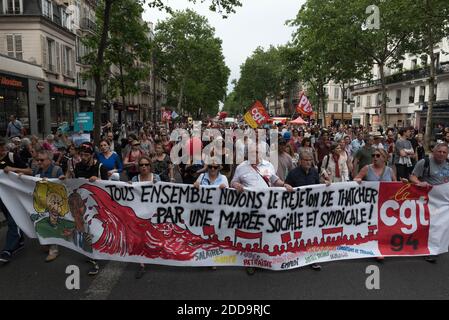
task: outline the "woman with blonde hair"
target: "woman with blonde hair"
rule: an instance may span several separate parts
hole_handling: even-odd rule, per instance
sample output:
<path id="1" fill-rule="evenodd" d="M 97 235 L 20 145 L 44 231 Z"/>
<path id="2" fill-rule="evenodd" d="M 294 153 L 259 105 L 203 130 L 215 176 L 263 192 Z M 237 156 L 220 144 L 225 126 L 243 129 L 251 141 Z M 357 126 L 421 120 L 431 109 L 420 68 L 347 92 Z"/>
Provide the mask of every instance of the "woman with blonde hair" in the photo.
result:
<path id="1" fill-rule="evenodd" d="M 353 180 L 359 183 L 363 181 L 385 181 L 387 182 L 396 181 L 396 175 L 394 171 L 391 167 L 387 166 L 387 162 L 389 157 L 387 152 L 383 149 L 376 149 L 373 154 L 373 163 L 362 168 L 358 175 Z"/>

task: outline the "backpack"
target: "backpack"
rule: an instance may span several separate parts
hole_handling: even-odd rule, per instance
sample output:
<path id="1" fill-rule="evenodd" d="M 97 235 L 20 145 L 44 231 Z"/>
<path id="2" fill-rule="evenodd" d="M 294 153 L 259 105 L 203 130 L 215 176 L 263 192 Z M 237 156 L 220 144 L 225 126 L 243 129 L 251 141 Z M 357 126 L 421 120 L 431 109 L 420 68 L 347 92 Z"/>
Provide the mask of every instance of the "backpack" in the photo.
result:
<path id="1" fill-rule="evenodd" d="M 430 158 L 427 154 L 424 159 L 425 160 L 423 172 L 423 176 L 422 178 L 430 177 Z M 446 162 L 449 163 L 449 159 L 446 159 Z"/>

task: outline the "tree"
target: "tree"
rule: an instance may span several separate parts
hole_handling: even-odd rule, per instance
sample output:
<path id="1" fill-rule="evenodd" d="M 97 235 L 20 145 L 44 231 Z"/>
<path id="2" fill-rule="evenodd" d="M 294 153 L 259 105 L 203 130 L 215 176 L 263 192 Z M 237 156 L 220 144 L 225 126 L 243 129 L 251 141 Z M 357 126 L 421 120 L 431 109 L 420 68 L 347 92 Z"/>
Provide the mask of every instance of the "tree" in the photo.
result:
<path id="1" fill-rule="evenodd" d="M 256 49 L 240 68 L 241 72 L 240 78 L 236 83 L 235 89 L 236 98 L 242 106 L 249 107 L 256 99 L 264 102 L 266 98 L 271 97 L 275 99 L 275 108 L 277 105 L 277 99 L 285 88 L 285 68 L 282 56 L 283 47 L 275 47 L 271 46 L 267 51 L 260 47 Z"/>
<path id="2" fill-rule="evenodd" d="M 445 0 L 425 0 L 423 1 L 409 1 L 409 7 L 415 18 L 409 20 L 410 28 L 413 32 L 413 39 L 407 49 L 411 52 L 418 55 L 422 54 L 430 56 L 430 64 L 427 65 L 429 76 L 428 80 L 429 86 L 428 106 L 426 122 L 426 129 L 424 138 L 425 142 L 426 151 L 430 151 L 431 139 L 433 132 L 433 107 L 436 100 L 435 90 L 437 70 L 435 48 L 436 44 L 445 38 L 449 36 L 449 3 Z"/>
<path id="3" fill-rule="evenodd" d="M 119 72 L 112 72 L 110 76 L 108 89 L 111 90 L 113 97 L 117 91 L 122 98 L 123 107 L 126 107 L 125 98 L 128 95 L 140 92 L 139 82 L 148 79 L 150 71 L 151 55 L 151 45 L 149 37 L 150 30 L 147 25 L 141 18 L 143 12 L 143 8 L 140 2 L 133 0 L 123 0 L 113 4 L 110 25 L 109 40 L 107 48 L 105 52 L 105 64 L 111 66 L 116 66 Z"/>
<path id="4" fill-rule="evenodd" d="M 223 18 L 227 18 L 227 15 L 231 13 L 235 13 L 235 7 L 239 7 L 242 5 L 240 0 L 200 0 L 201 3 L 207 2 L 210 3 L 209 9 L 212 11 L 222 13 Z M 171 7 L 166 1 L 162 0 L 149 0 L 149 6 L 158 8 L 162 10 L 163 9 L 170 13 L 173 13 L 173 9 Z M 198 2 L 198 0 L 188 0 L 193 3 Z"/>
<path id="5" fill-rule="evenodd" d="M 108 67 L 105 63 L 105 58 L 104 56 L 108 40 L 108 38 L 112 4 L 118 0 L 98 0 L 97 21 L 97 36 L 91 39 L 90 47 L 94 48 L 95 59 L 93 64 L 91 64 L 91 74 L 94 80 L 96 86 L 95 97 L 94 122 L 94 139 L 96 143 L 99 143 L 101 131 L 101 112 L 103 95 L 102 88 L 102 80 L 107 73 Z M 235 9 L 233 8 L 241 6 L 241 2 L 238 0 L 201 0 L 201 2 L 210 2 L 210 10 L 222 13 L 223 17 L 226 18 L 228 14 L 233 13 Z M 162 10 L 164 8 L 169 11 L 170 9 L 165 0 L 148 0 L 150 7 L 156 7 Z M 197 0 L 188 0 L 196 4 Z M 148 1 L 143 0 L 144 3 Z"/>
<path id="6" fill-rule="evenodd" d="M 243 111 L 241 104 L 238 102 L 236 92 L 232 91 L 226 98 L 224 103 L 223 110 L 224 111 L 228 112 L 230 116 L 236 116 L 243 113 L 244 109 Z"/>
<path id="7" fill-rule="evenodd" d="M 317 96 L 318 110 L 322 112 L 323 118 L 325 120 L 325 103 L 326 95 L 323 87 L 331 80 L 340 85 L 343 92 L 351 81 L 365 79 L 369 76 L 374 60 L 356 43 L 353 28 L 359 28 L 357 32 L 362 32 L 361 24 L 350 25 L 365 16 L 365 8 L 360 3 L 356 5 L 343 0 L 328 1 L 324 0 L 309 0 L 300 10 L 295 20 L 288 21 L 289 26 L 297 27 L 297 31 L 293 34 L 291 59 L 297 66 L 298 78 L 307 83 L 312 90 Z M 342 99 L 342 112 L 345 103 L 343 94 Z M 360 17 L 354 14 L 361 12 Z"/>
<path id="8" fill-rule="evenodd" d="M 382 101 L 380 107 L 381 124 L 385 129 L 388 125 L 387 106 L 387 94 L 385 68 L 397 65 L 404 53 L 411 39 L 411 31 L 408 22 L 415 17 L 410 16 L 409 0 L 403 0 L 388 1 L 380 0 L 356 0 L 349 2 L 342 0 L 336 0 L 334 6 L 338 9 L 335 19 L 330 20 L 329 26 L 341 34 L 347 35 L 343 39 L 342 44 L 347 48 L 347 52 L 352 52 L 362 58 L 362 62 L 365 66 L 370 67 L 374 65 L 378 65 L 381 84 Z M 380 23 L 379 27 L 367 25 L 367 8 L 379 8 L 374 10 L 375 14 L 379 14 Z"/>
<path id="9" fill-rule="evenodd" d="M 94 35 L 84 38 L 84 44 L 90 49 L 90 53 L 83 58 L 86 63 L 90 65 L 90 70 L 84 74 L 84 77 L 93 77 L 96 87 L 95 92 L 94 123 L 94 142 L 99 144 L 101 132 L 101 115 L 103 95 L 102 81 L 105 79 L 108 73 L 108 66 L 105 62 L 105 52 L 107 48 L 111 11 L 112 6 L 116 0 L 103 0 L 98 2 L 98 6 L 96 12 L 96 19 L 97 31 Z"/>
<path id="10" fill-rule="evenodd" d="M 218 111 L 219 103 L 225 95 L 230 70 L 225 64 L 222 49 L 222 41 L 214 36 L 215 31 L 208 23 L 207 19 L 190 10 L 174 12 L 172 17 L 158 24 L 155 36 L 155 56 L 161 75 L 168 80 L 168 103 L 174 105 L 179 113 L 185 111 L 200 118 L 203 114 L 214 114 Z"/>

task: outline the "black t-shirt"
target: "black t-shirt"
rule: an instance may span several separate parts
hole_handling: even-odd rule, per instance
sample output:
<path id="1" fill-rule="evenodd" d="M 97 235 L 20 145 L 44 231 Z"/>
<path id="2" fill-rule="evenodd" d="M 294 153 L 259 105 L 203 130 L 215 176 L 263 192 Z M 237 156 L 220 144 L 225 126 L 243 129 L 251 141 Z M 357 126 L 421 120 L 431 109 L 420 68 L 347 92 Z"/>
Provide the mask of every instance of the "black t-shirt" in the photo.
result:
<path id="1" fill-rule="evenodd" d="M 26 164 L 24 163 L 18 154 L 8 152 L 3 159 L 0 159 L 0 169 L 4 169 L 6 167 L 23 168 L 27 168 Z M 11 158 L 10 153 L 12 156 L 13 161 L 12 163 Z"/>
<path id="2" fill-rule="evenodd" d="M 304 171 L 302 167 L 298 167 L 289 172 L 289 173 L 285 181 L 285 183 L 286 183 L 290 185 L 294 188 L 311 185 L 320 184 L 319 174 L 318 173 L 317 169 L 313 167 L 310 169 L 308 174 Z"/>
<path id="3" fill-rule="evenodd" d="M 90 166 L 88 166 L 82 163 L 83 162 L 78 163 L 75 167 L 74 173 L 76 178 L 84 178 L 88 179 L 94 176 L 100 178 L 102 179 L 100 180 L 107 180 L 109 179 L 108 175 L 108 171 L 106 167 L 102 165 L 98 160 L 94 165 Z M 99 171 L 100 172 L 100 176 L 102 177 L 99 177 Z"/>

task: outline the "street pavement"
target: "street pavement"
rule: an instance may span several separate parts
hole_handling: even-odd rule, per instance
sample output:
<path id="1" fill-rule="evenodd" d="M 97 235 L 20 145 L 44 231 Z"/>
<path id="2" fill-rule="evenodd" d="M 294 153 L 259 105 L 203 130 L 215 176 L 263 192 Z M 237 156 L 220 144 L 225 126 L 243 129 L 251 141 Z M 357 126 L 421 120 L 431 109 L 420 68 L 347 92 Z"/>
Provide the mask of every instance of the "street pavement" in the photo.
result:
<path id="1" fill-rule="evenodd" d="M 324 264 L 322 271 L 318 272 L 308 267 L 280 272 L 262 270 L 249 277 L 243 268 L 219 268 L 215 272 L 210 268 L 183 268 L 149 265 L 143 279 L 138 280 L 134 278 L 138 265 L 129 263 L 101 262 L 101 272 L 95 277 L 89 277 L 87 273 L 89 265 L 83 256 L 62 247 L 60 257 L 52 263 L 44 263 L 46 255 L 36 240 L 27 239 L 26 247 L 16 255 L 14 260 L 6 265 L 0 265 L 0 299 L 99 299 L 204 300 L 218 300 L 339 299 L 449 299 L 449 254 L 441 255 L 436 264 L 430 264 L 419 257 L 413 258 L 391 258 L 379 263 L 372 259 L 335 262 Z M 65 272 L 68 265 L 77 265 L 81 275 L 80 290 L 68 290 L 65 284 L 68 276 Z M 366 268 L 371 265 L 379 266 L 380 272 L 380 290 L 367 290 L 365 283 L 367 279 Z M 4 244 L 6 228 L 0 228 L 0 248 Z"/>

